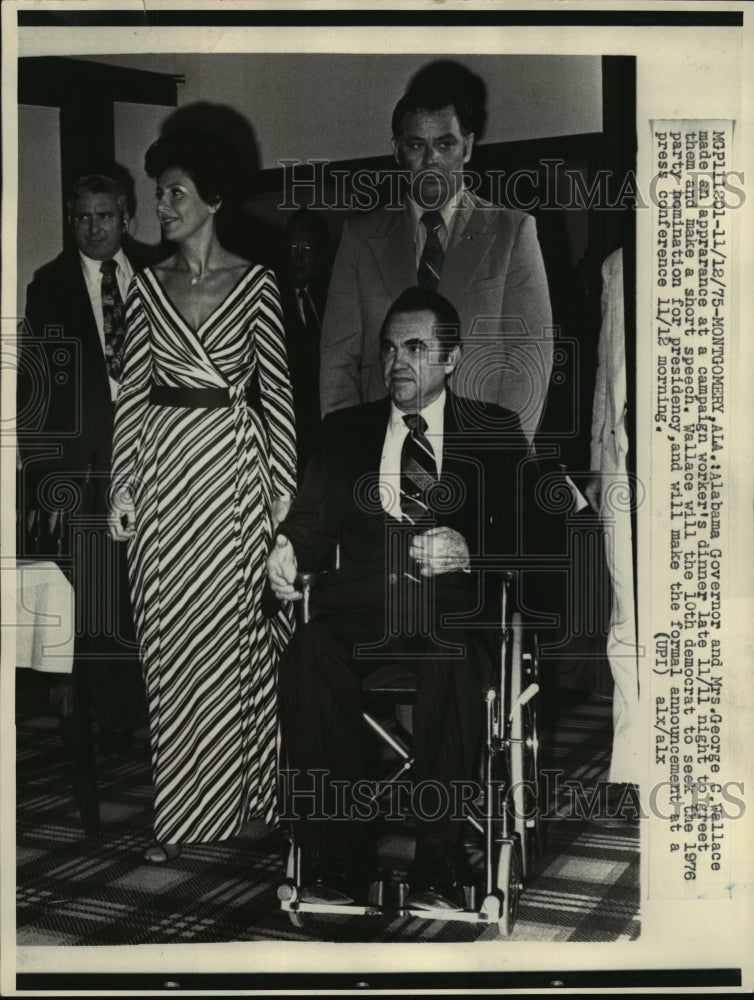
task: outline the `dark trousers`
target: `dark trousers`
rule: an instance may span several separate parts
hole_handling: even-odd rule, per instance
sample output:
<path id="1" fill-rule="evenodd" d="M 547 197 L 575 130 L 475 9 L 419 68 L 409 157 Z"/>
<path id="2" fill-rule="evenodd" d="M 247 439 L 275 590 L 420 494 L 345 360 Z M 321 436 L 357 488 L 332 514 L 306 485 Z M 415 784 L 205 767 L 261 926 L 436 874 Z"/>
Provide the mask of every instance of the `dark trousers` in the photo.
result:
<path id="1" fill-rule="evenodd" d="M 105 531 L 90 530 L 87 534 L 90 559 L 80 559 L 73 570 L 77 609 L 76 669 L 84 674 L 91 717 L 101 733 L 111 733 L 117 730 L 132 731 L 146 720 L 145 693 L 131 608 L 125 544 L 113 541 Z"/>
<path id="2" fill-rule="evenodd" d="M 364 724 L 361 718 L 361 681 L 388 660 L 410 656 L 404 663 L 414 671 L 418 684 L 412 719 L 415 763 L 411 803 L 417 803 L 417 840 L 452 845 L 457 838 L 461 821 L 453 807 L 460 785 L 473 778 L 479 743 L 483 690 L 489 679 L 492 664 L 490 634 L 479 630 L 435 630 L 442 643 L 462 646 L 463 656 L 452 657 L 433 640 L 417 636 L 384 638 L 384 616 L 375 612 L 349 616 L 321 616 L 297 631 L 279 663 L 279 695 L 284 751 L 283 795 L 287 792 L 287 812 L 296 819 L 298 836 L 306 843 L 323 845 L 337 840 L 358 839 L 366 833 L 366 823 L 358 821 L 359 806 L 349 794 L 354 782 L 366 779 L 363 749 Z M 381 657 L 373 660 L 357 647 L 371 643 L 378 643 Z M 306 791 L 317 788 L 323 790 L 323 800 L 316 801 Z M 337 813 L 340 819 L 326 819 Z"/>

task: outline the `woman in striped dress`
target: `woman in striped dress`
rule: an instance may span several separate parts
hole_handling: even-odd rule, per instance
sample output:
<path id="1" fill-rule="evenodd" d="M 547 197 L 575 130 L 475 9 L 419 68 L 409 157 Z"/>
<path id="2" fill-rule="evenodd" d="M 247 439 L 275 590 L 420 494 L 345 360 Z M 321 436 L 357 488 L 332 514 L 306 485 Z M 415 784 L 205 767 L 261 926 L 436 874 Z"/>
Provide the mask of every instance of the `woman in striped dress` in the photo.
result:
<path id="1" fill-rule="evenodd" d="M 293 413 L 277 285 L 272 273 L 227 251 L 218 240 L 215 223 L 228 205 L 233 164 L 221 140 L 201 133 L 178 132 L 165 135 L 148 150 L 144 167 L 157 184 L 157 212 L 166 238 L 178 245 L 176 254 L 134 276 L 127 302 L 125 355 L 115 418 L 111 527 L 115 538 L 127 540 L 130 582 L 148 701 L 155 800 L 155 842 L 144 856 L 156 864 L 177 857 L 182 844 L 220 840 L 236 835 L 251 817 L 275 822 L 277 767 L 276 659 L 290 636 L 290 623 L 282 611 L 270 619 L 261 612 L 266 559 L 272 531 L 286 513 L 295 485 L 296 463 Z"/>

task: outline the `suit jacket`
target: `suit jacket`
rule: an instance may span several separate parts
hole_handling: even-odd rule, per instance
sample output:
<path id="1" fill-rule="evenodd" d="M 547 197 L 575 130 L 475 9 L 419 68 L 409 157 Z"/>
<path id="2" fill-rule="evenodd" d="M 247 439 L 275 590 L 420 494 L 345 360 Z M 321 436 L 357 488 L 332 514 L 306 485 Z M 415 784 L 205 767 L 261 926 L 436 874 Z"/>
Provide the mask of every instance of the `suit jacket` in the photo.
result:
<path id="1" fill-rule="evenodd" d="M 106 514 L 106 492 L 110 473 L 114 408 L 100 339 L 77 250 L 66 251 L 39 269 L 27 289 L 25 327 L 20 342 L 18 397 L 18 440 L 24 468 L 24 504 L 18 507 L 52 509 L 67 505 L 55 502 L 42 482 L 68 483 L 80 499 L 75 512 L 96 515 Z M 142 256 L 123 247 L 135 271 L 146 263 Z"/>
<path id="2" fill-rule="evenodd" d="M 300 570 L 330 570 L 326 588 L 315 597 L 314 609 L 330 613 L 378 610 L 385 608 L 387 588 L 396 583 L 388 562 L 386 546 L 393 533 L 405 531 L 401 523 L 384 512 L 378 499 L 379 469 L 390 412 L 390 399 L 386 399 L 330 413 L 323 422 L 319 446 L 307 468 L 304 484 L 279 532 L 292 541 Z M 437 607 L 458 611 L 480 609 L 492 579 L 499 579 L 497 571 L 519 558 L 534 537 L 539 536 L 527 473 L 535 472 L 536 464 L 527 454 L 527 445 L 515 413 L 487 404 L 481 404 L 446 393 L 441 481 L 446 486 L 449 499 L 445 511 L 437 515 L 436 524 L 455 528 L 466 539 L 471 559 L 472 573 L 450 572 L 435 577 Z M 340 545 L 340 568 L 332 570 L 335 545 Z M 480 586 L 484 567 L 495 573 Z"/>
<path id="3" fill-rule="evenodd" d="M 19 554 L 52 556 L 72 580 L 76 597 L 76 653 L 98 661 L 135 657 L 136 648 L 130 604 L 124 545 L 105 543 L 108 487 L 110 478 L 114 408 L 103 350 L 77 250 L 66 251 L 38 270 L 28 288 L 24 331 L 20 343 L 18 389 L 18 441 L 22 464 L 17 505 L 22 516 L 35 509 L 41 512 L 35 539 L 19 531 Z M 133 724 L 135 691 L 140 691 L 139 672 L 115 674 L 103 689 L 112 703 L 108 716 L 119 713 L 124 729 Z M 47 536 L 48 512 L 63 510 L 63 517 L 58 526 L 59 539 Z M 135 271 L 147 263 L 143 255 L 123 246 Z M 74 518 L 82 535 L 75 542 L 69 525 Z"/>
<path id="4" fill-rule="evenodd" d="M 450 384 L 458 394 L 499 405 L 517 412 L 525 435 L 531 442 L 543 409 L 552 365 L 551 312 L 547 280 L 533 217 L 519 211 L 493 207 L 467 192 L 456 211 L 438 289 L 458 310 L 462 325 L 463 355 Z M 417 284 L 414 234 L 409 208 L 398 210 L 383 209 L 346 221 L 334 266 L 323 326 L 320 391 L 323 413 L 381 397 L 385 392 L 379 360 L 378 333 L 390 305 L 405 288 Z"/>
<path id="5" fill-rule="evenodd" d="M 317 444 L 320 424 L 320 401 L 319 386 L 321 329 L 315 330 L 309 329 L 302 319 L 298 309 L 297 291 L 286 273 L 280 282 L 281 300 L 283 311 L 289 374 L 291 379 L 296 426 L 298 478 L 301 483 L 306 465 Z M 325 292 L 317 285 L 310 288 L 313 304 L 321 323 L 324 312 Z"/>
<path id="6" fill-rule="evenodd" d="M 626 424 L 626 409 L 627 399 L 622 250 L 618 249 L 605 260 L 602 267 L 602 321 L 598 349 L 598 366 L 596 376 L 592 421 L 591 469 L 602 474 L 626 473 L 626 457 L 629 445 Z"/>

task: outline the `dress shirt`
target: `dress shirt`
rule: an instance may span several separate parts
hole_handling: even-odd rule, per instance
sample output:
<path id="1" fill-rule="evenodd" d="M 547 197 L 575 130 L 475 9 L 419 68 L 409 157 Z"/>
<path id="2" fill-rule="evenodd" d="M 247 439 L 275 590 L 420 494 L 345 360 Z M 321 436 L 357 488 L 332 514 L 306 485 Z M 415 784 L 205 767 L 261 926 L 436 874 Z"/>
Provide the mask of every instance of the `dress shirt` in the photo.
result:
<path id="1" fill-rule="evenodd" d="M 462 201 L 464 193 L 463 188 L 459 188 L 451 199 L 447 201 L 443 207 L 439 209 L 444 225 L 438 230 L 438 237 L 444 252 L 446 253 L 453 224 L 455 211 Z M 417 271 L 419 266 L 427 237 L 426 227 L 421 223 L 421 217 L 427 209 L 422 208 L 409 197 L 408 206 L 411 214 L 413 231 L 415 235 L 415 255 Z"/>
<path id="2" fill-rule="evenodd" d="M 380 467 L 380 495 L 382 506 L 386 513 L 399 520 L 404 519 L 400 506 L 400 476 L 402 447 L 409 430 L 403 418 L 405 413 L 391 403 L 390 419 L 386 433 Z M 419 411 L 427 424 L 426 436 L 434 453 L 439 477 L 442 470 L 444 415 L 446 393 L 444 389 L 439 397 L 427 406 Z"/>
<path id="3" fill-rule="evenodd" d="M 103 352 L 103 360 L 105 355 L 105 340 L 102 311 L 101 288 L 102 276 L 101 267 L 102 261 L 91 259 L 79 251 L 81 265 Z M 125 254 L 120 248 L 113 258 L 117 265 L 115 272 L 122 298 L 125 304 L 131 279 L 133 275 L 133 270 Z M 118 389 L 118 382 L 108 377 L 112 399 L 116 400 Z"/>

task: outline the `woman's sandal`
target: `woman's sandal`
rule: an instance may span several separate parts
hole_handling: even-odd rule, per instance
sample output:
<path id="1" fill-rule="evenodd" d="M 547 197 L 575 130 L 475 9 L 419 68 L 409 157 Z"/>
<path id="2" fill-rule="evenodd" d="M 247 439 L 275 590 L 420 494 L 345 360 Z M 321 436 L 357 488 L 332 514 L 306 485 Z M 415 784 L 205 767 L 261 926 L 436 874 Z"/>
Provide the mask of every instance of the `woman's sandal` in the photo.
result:
<path id="1" fill-rule="evenodd" d="M 176 859 L 180 856 L 181 848 L 179 844 L 173 844 L 171 843 L 165 844 L 156 843 L 149 846 L 144 854 L 144 859 L 151 864 L 162 864 Z"/>

